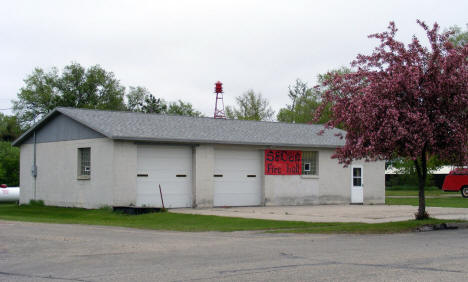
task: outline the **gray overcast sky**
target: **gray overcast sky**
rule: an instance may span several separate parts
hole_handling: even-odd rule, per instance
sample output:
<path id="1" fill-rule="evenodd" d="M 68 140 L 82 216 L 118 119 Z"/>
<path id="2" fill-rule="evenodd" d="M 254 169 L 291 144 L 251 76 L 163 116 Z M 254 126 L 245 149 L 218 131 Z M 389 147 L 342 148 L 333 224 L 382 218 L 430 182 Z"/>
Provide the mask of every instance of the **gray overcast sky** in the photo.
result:
<path id="1" fill-rule="evenodd" d="M 416 19 L 420 19 L 431 25 L 435 21 L 445 28 L 455 25 L 465 28 L 468 21 L 468 1 L 292 1 L 125 1 L 0 1 L 0 109 L 9 108 L 25 78 L 36 66 L 47 70 L 56 65 L 59 69 L 73 61 L 88 67 L 97 64 L 114 73 L 124 86 L 144 86 L 157 96 L 169 100 L 181 99 L 190 102 L 207 116 L 212 116 L 214 109 L 214 82 L 221 79 L 225 88 L 225 105 L 233 104 L 235 97 L 250 89 L 260 92 L 268 99 L 276 111 L 289 102 L 287 97 L 288 85 L 293 83 L 296 78 L 301 78 L 311 85 L 315 83 L 317 74 L 348 64 L 359 53 L 369 53 L 377 42 L 367 38 L 368 34 L 384 31 L 392 19 L 400 30 L 398 37 L 408 43 L 413 34 L 423 38 L 423 31 L 416 23 Z"/>

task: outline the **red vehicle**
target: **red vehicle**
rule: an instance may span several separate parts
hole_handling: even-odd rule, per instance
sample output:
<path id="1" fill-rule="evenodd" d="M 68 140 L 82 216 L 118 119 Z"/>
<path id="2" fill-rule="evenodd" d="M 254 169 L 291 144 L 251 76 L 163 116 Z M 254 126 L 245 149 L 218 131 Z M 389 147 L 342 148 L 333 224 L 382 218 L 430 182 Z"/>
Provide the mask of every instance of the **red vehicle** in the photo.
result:
<path id="1" fill-rule="evenodd" d="M 442 188 L 445 191 L 461 191 L 461 193 L 464 198 L 468 198 L 468 168 L 457 168 L 459 169 L 452 170 L 445 178 Z"/>

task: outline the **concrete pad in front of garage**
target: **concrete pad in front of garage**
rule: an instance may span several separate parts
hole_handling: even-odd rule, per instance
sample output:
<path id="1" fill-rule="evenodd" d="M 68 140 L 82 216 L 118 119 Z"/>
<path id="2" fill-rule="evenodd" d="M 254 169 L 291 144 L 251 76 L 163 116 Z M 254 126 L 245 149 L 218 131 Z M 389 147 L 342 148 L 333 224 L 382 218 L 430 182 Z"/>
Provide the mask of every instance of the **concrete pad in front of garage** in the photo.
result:
<path id="1" fill-rule="evenodd" d="M 251 218 L 277 220 L 315 222 L 355 222 L 376 223 L 398 221 L 402 221 L 414 219 L 414 215 L 417 211 L 417 206 L 397 205 L 319 205 L 317 206 L 285 206 L 263 207 L 233 207 L 229 208 L 183 209 L 171 209 L 170 212 L 177 213 L 224 216 L 231 217 Z M 426 207 L 427 211 L 431 217 L 441 219 L 453 219 L 468 220 L 468 208 L 454 208 Z"/>

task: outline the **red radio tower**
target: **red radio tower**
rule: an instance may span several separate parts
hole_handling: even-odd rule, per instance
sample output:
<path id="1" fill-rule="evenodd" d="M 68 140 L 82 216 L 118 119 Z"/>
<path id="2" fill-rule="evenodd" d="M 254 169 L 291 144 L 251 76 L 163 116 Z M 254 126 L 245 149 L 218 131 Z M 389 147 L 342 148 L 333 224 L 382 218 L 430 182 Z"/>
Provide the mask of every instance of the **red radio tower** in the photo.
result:
<path id="1" fill-rule="evenodd" d="M 215 105 L 214 117 L 215 119 L 218 118 L 226 119 L 224 109 L 223 94 L 222 83 L 219 81 L 215 83 L 216 102 Z M 219 109 L 218 106 L 218 99 L 219 101 Z"/>

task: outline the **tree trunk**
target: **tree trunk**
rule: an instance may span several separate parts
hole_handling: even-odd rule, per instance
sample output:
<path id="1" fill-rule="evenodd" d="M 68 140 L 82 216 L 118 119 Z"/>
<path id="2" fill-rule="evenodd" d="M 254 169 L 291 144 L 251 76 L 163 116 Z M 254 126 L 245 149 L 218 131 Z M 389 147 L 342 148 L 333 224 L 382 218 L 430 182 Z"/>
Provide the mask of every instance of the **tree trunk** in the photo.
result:
<path id="1" fill-rule="evenodd" d="M 421 153 L 421 155 L 420 160 L 414 160 L 414 165 L 415 165 L 418 176 L 419 199 L 419 204 L 418 211 L 415 216 L 417 220 L 421 220 L 429 218 L 429 214 L 425 211 L 426 204 L 425 203 L 425 187 L 427 176 L 427 155 L 426 157 L 427 144 L 425 144 Z"/>

